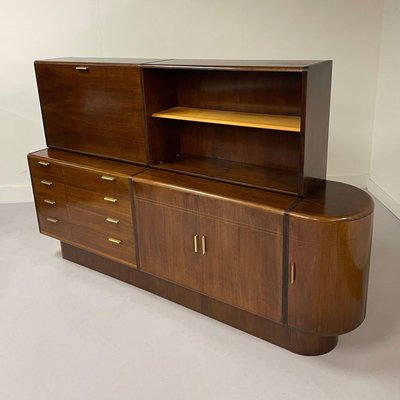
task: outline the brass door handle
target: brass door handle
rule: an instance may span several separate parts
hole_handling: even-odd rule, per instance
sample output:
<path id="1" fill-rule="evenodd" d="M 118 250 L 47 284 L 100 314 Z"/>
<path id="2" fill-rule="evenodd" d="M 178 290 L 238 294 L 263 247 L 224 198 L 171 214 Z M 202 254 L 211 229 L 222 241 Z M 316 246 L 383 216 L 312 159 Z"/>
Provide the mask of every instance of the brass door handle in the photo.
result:
<path id="1" fill-rule="evenodd" d="M 120 244 L 122 241 L 111 237 L 107 239 L 109 240 L 108 241 L 116 244 Z"/>
<path id="2" fill-rule="evenodd" d="M 293 284 L 295 282 L 296 276 L 296 265 L 295 263 L 291 263 L 290 268 L 290 274 L 289 278 L 290 284 Z"/>
<path id="3" fill-rule="evenodd" d="M 86 71 L 90 68 L 83 66 L 76 66 L 75 69 L 81 71 Z"/>
<path id="4" fill-rule="evenodd" d="M 47 166 L 51 164 L 50 163 L 45 161 L 38 161 L 38 165 L 39 164 L 43 166 Z"/>
<path id="5" fill-rule="evenodd" d="M 104 197 L 104 200 L 108 202 L 115 203 L 117 202 L 117 199 L 109 197 Z"/>
<path id="6" fill-rule="evenodd" d="M 120 220 L 116 219 L 109 217 L 108 217 L 107 216 L 106 221 L 110 223 L 117 224 L 120 222 L 118 221 Z"/>
<path id="7" fill-rule="evenodd" d="M 194 252 L 197 253 L 198 253 L 198 235 L 194 235 L 193 237 L 194 245 Z"/>
<path id="8" fill-rule="evenodd" d="M 51 200 L 45 199 L 44 198 L 44 203 L 51 204 L 49 205 L 53 205 L 57 202 Z"/>
<path id="9" fill-rule="evenodd" d="M 205 255 L 206 251 L 206 236 L 202 236 L 202 254 Z"/>
<path id="10" fill-rule="evenodd" d="M 111 181 L 115 181 L 116 179 L 115 177 L 106 175 L 102 175 L 101 178 L 102 180 Z"/>
<path id="11" fill-rule="evenodd" d="M 51 181 L 43 180 L 42 179 L 41 183 L 47 186 L 51 186 L 53 183 Z"/>
<path id="12" fill-rule="evenodd" d="M 49 217 L 47 217 L 46 220 L 52 223 L 58 223 L 59 221 L 59 220 Z"/>

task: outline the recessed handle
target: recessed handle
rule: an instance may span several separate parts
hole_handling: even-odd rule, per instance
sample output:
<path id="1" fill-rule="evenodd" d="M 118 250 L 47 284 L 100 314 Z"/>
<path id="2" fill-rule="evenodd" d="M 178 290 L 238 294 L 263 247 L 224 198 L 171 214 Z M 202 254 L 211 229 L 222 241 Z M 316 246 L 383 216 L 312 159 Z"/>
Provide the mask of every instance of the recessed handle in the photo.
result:
<path id="1" fill-rule="evenodd" d="M 206 237 L 204 236 L 202 236 L 202 254 L 205 255 L 206 251 Z"/>
<path id="2" fill-rule="evenodd" d="M 46 199 L 44 199 L 44 203 L 46 203 L 50 205 L 54 205 L 56 202 L 52 200 Z"/>
<path id="3" fill-rule="evenodd" d="M 293 284 L 295 282 L 296 276 L 296 265 L 295 263 L 291 263 L 290 268 L 290 272 L 289 276 L 290 274 L 289 281 L 290 279 L 290 284 Z"/>
<path id="4" fill-rule="evenodd" d="M 194 252 L 197 253 L 198 253 L 198 235 L 194 235 L 193 238 L 194 248 Z"/>
<path id="5" fill-rule="evenodd" d="M 59 220 L 49 217 L 48 217 L 45 219 L 49 222 L 54 223 L 58 223 L 59 221 Z"/>
<path id="6" fill-rule="evenodd" d="M 47 186 L 50 186 L 54 183 L 53 182 L 45 180 L 42 180 L 41 183 Z"/>
<path id="7" fill-rule="evenodd" d="M 118 221 L 120 220 L 116 219 L 109 217 L 108 217 L 107 216 L 106 221 L 110 223 L 117 224 L 120 222 Z"/>
<path id="8" fill-rule="evenodd" d="M 117 202 L 117 199 L 109 197 L 104 197 L 104 200 L 108 202 L 115 203 Z"/>
<path id="9" fill-rule="evenodd" d="M 101 178 L 102 180 L 111 181 L 115 181 L 116 179 L 115 177 L 106 175 L 102 175 Z"/>
<path id="10" fill-rule="evenodd" d="M 83 66 L 76 66 L 75 69 L 79 71 L 85 71 L 89 70 L 89 67 Z"/>
<path id="11" fill-rule="evenodd" d="M 50 163 L 45 161 L 38 161 L 38 165 L 39 164 L 43 166 L 47 166 L 51 164 Z"/>
<path id="12" fill-rule="evenodd" d="M 107 239 L 109 240 L 108 241 L 113 243 L 116 244 L 121 244 L 122 241 L 111 237 Z"/>

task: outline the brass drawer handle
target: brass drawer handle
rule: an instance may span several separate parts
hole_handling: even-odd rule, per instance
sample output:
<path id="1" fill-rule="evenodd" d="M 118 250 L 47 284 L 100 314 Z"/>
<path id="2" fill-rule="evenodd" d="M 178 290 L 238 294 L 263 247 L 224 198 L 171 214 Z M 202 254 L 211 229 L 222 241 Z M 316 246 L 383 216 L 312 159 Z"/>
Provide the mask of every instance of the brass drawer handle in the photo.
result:
<path id="1" fill-rule="evenodd" d="M 103 176 L 102 174 L 101 179 L 108 181 L 112 181 L 112 182 L 116 180 L 116 178 L 112 176 L 104 175 Z"/>
<path id="2" fill-rule="evenodd" d="M 39 164 L 43 166 L 47 166 L 51 164 L 50 163 L 45 161 L 38 161 L 38 165 Z"/>
<path id="3" fill-rule="evenodd" d="M 45 203 L 52 205 L 53 205 L 57 202 L 51 200 L 45 199 L 44 202 Z"/>
<path id="4" fill-rule="evenodd" d="M 81 71 L 86 71 L 90 68 L 83 66 L 76 66 L 75 69 Z"/>
<path id="5" fill-rule="evenodd" d="M 106 221 L 114 224 L 118 224 L 120 222 L 118 221 L 120 220 L 116 219 L 109 217 L 108 217 L 107 216 Z"/>
<path id="6" fill-rule="evenodd" d="M 296 274 L 296 265 L 297 264 L 293 263 L 290 266 L 290 284 L 293 284 L 295 282 Z"/>
<path id="7" fill-rule="evenodd" d="M 202 254 L 205 255 L 206 251 L 206 237 L 204 236 L 202 236 Z"/>
<path id="8" fill-rule="evenodd" d="M 194 252 L 197 253 L 198 253 L 198 235 L 194 235 L 193 237 L 194 245 Z"/>
<path id="9" fill-rule="evenodd" d="M 53 182 L 45 180 L 42 180 L 41 183 L 47 186 L 49 186 L 53 185 Z"/>
<path id="10" fill-rule="evenodd" d="M 122 241 L 111 237 L 107 239 L 109 240 L 107 241 L 117 244 L 121 244 Z"/>
<path id="11" fill-rule="evenodd" d="M 49 222 L 54 223 L 58 223 L 59 221 L 59 220 L 49 217 L 48 217 L 45 219 Z"/>
<path id="12" fill-rule="evenodd" d="M 109 197 L 104 197 L 104 200 L 108 202 L 115 203 L 117 202 L 117 199 Z"/>

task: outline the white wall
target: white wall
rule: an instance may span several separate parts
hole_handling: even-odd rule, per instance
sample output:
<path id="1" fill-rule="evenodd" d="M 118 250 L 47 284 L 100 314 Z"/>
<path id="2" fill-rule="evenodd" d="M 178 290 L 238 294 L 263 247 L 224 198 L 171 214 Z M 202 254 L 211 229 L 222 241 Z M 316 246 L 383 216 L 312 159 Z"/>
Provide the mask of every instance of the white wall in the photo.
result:
<path id="1" fill-rule="evenodd" d="M 385 4 L 383 24 L 381 50 L 375 118 L 372 154 L 371 177 L 368 186 L 369 190 L 400 218 L 400 94 L 400 79 L 399 75 L 400 57 L 400 2 L 396 0 L 387 0 Z"/>
<path id="2" fill-rule="evenodd" d="M 369 172 L 383 0 L 341 0 L 335 1 L 313 0 L 180 0 L 56 0 L 1 0 L 0 45 L 2 60 L 0 67 L 0 202 L 24 200 L 30 199 L 29 180 L 25 153 L 45 146 L 44 138 L 32 64 L 34 59 L 68 56 L 99 56 L 189 58 L 290 59 L 334 59 L 328 169 L 328 176 L 365 187 Z"/>

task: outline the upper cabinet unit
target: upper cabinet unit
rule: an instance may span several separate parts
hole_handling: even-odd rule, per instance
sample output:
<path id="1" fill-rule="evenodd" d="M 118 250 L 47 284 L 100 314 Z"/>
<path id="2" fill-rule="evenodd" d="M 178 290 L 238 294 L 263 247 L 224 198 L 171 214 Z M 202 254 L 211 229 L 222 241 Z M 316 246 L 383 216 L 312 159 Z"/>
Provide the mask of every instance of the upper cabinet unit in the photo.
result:
<path id="1" fill-rule="evenodd" d="M 157 168 L 300 196 L 305 196 L 313 192 L 326 177 L 326 162 L 329 116 L 332 61 L 229 61 L 207 60 L 169 60 L 142 65 L 148 135 L 150 164 Z"/>
<path id="2" fill-rule="evenodd" d="M 143 96 L 140 64 L 153 61 L 145 59 L 106 59 L 84 58 L 62 58 L 53 60 L 35 61 L 35 68 L 46 138 L 48 146 L 116 159 L 139 163 L 147 164 L 147 148 L 143 107 Z"/>

